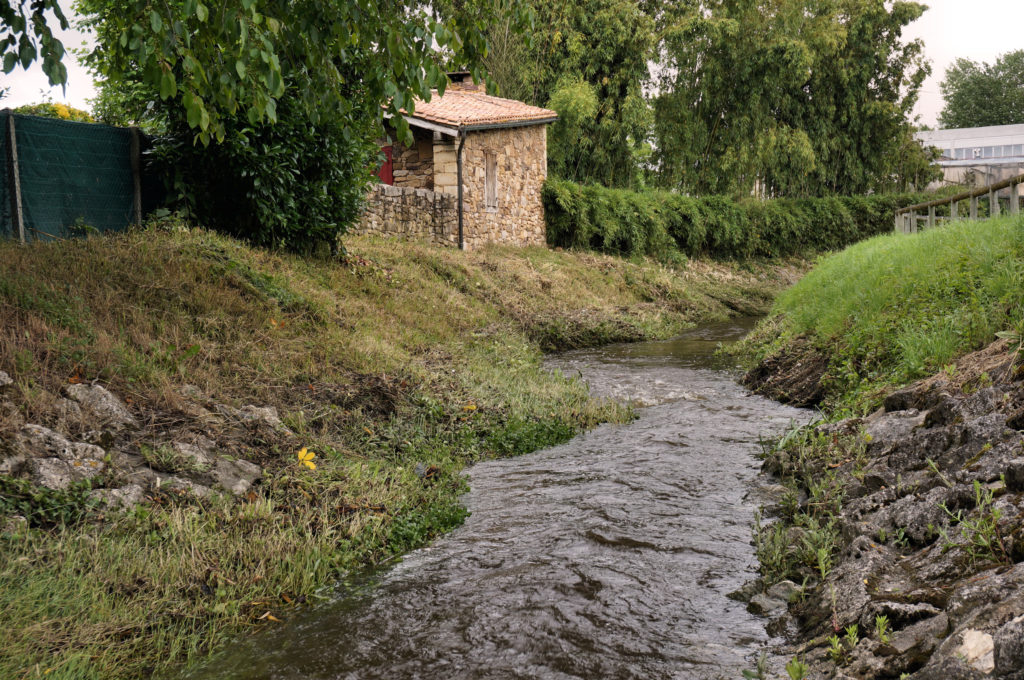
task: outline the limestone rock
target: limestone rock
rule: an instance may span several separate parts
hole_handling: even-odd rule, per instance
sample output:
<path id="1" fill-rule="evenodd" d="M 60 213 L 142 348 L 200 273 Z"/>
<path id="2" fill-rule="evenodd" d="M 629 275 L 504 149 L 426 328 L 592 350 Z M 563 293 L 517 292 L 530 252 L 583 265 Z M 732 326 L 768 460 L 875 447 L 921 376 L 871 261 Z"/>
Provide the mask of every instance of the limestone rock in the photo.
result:
<path id="1" fill-rule="evenodd" d="M 0 391 L 10 387 L 14 384 L 14 382 L 10 375 L 3 371 L 0 371 Z"/>
<path id="2" fill-rule="evenodd" d="M 48 428 L 33 424 L 23 426 L 16 434 L 15 439 L 16 445 L 27 458 L 40 458 L 53 457 L 67 462 L 82 461 L 102 461 L 106 454 L 101 447 L 90 444 L 71 441 L 62 435 Z"/>
<path id="3" fill-rule="evenodd" d="M 889 412 L 873 421 L 866 424 L 864 428 L 866 436 L 870 437 L 872 448 L 878 449 L 908 436 L 916 429 L 924 425 L 925 415 L 914 409 L 903 411 Z"/>
<path id="4" fill-rule="evenodd" d="M 259 465 L 241 459 L 229 460 L 219 457 L 210 473 L 216 484 L 234 495 L 244 494 L 250 487 L 255 480 L 259 479 L 263 472 Z"/>
<path id="5" fill-rule="evenodd" d="M 210 466 L 214 463 L 215 457 L 210 451 L 210 447 L 201 446 L 194 443 L 183 441 L 175 441 L 171 445 L 176 452 L 194 465 L 201 468 L 205 468 Z"/>
<path id="6" fill-rule="evenodd" d="M 158 473 L 154 473 L 155 481 L 154 487 L 160 490 L 183 493 L 190 493 L 200 498 L 205 498 L 210 496 L 213 492 L 209 487 L 202 485 L 181 477 Z"/>
<path id="7" fill-rule="evenodd" d="M 760 593 L 752 597 L 749 602 L 747 608 L 752 614 L 773 618 L 786 613 L 788 605 L 787 601 L 770 596 L 764 593 Z"/>
<path id="8" fill-rule="evenodd" d="M 252 405 L 247 405 L 240 408 L 236 408 L 222 404 L 217 404 L 214 408 L 219 413 L 242 423 L 262 423 L 282 432 L 290 432 L 280 419 L 277 409 L 272 406 L 259 407 Z"/>
<path id="9" fill-rule="evenodd" d="M 138 428 L 138 423 L 125 406 L 117 397 L 100 385 L 74 384 L 64 388 L 68 396 L 78 402 L 84 411 L 90 416 L 97 419 L 101 425 L 115 429 Z"/>
<path id="10" fill-rule="evenodd" d="M 58 458 L 33 458 L 26 463 L 32 481 L 37 485 L 56 490 L 65 489 L 73 482 L 91 478 L 102 472 L 105 466 L 102 461 L 77 459 L 69 461 Z"/>
<path id="11" fill-rule="evenodd" d="M 994 670 L 996 676 L 1006 676 L 1016 672 L 1024 672 L 1024 614 L 1008 622 L 998 629 L 993 637 L 994 651 Z"/>
<path id="12" fill-rule="evenodd" d="M 795 596 L 801 592 L 801 587 L 792 581 L 788 580 L 783 580 L 770 587 L 767 592 L 768 596 L 788 603 L 793 600 Z"/>
<path id="13" fill-rule="evenodd" d="M 98 489 L 90 492 L 89 496 L 102 502 L 110 508 L 119 509 L 130 509 L 141 503 L 144 498 L 144 492 L 142 487 L 137 484 L 130 484 L 116 489 Z"/>
<path id="14" fill-rule="evenodd" d="M 994 659 L 994 643 L 993 636 L 978 630 L 968 629 L 962 635 L 962 643 L 956 653 L 965 660 L 968 665 L 984 673 L 989 673 L 995 668 Z"/>

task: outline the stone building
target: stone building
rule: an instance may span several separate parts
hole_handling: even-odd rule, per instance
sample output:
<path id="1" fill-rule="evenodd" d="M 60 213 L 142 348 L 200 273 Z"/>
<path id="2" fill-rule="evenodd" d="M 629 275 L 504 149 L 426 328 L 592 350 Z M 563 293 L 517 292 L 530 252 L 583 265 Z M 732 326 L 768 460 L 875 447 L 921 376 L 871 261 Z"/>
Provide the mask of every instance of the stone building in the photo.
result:
<path id="1" fill-rule="evenodd" d="M 485 94 L 483 85 L 474 84 L 467 73 L 454 73 L 443 97 L 435 93 L 430 102 L 417 101 L 413 112 L 405 115 L 414 136 L 410 147 L 396 142 L 383 145 L 387 160 L 379 172 L 382 182 L 371 191 L 357 232 L 425 237 L 433 242 L 468 249 L 490 242 L 523 245 L 546 244 L 544 216 L 541 192 L 547 173 L 546 126 L 557 118 L 553 111 Z M 396 137 L 389 131 L 389 141 Z"/>

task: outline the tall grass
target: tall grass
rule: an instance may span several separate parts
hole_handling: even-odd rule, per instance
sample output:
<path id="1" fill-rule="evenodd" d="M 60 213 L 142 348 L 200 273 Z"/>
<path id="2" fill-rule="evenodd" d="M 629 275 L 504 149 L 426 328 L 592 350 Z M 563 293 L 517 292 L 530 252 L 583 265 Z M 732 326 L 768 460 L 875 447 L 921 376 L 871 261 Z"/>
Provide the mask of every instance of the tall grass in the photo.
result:
<path id="1" fill-rule="evenodd" d="M 781 336 L 772 346 L 801 334 L 808 334 L 830 353 L 832 379 L 837 382 L 832 392 L 857 391 L 878 384 L 902 383 L 940 369 L 952 360 L 993 340 L 996 332 L 1024 324 L 1024 218 L 1009 217 L 975 222 L 963 221 L 915 235 L 889 234 L 858 243 L 835 255 L 822 259 L 807 276 L 777 299 L 773 312 L 784 317 Z"/>

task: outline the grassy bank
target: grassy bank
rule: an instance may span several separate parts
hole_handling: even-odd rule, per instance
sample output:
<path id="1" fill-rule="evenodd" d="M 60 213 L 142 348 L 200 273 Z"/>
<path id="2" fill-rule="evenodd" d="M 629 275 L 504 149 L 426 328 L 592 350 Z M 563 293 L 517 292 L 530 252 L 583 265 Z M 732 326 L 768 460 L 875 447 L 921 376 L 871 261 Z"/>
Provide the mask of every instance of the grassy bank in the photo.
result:
<path id="1" fill-rule="evenodd" d="M 825 402 L 863 408 L 875 407 L 882 391 L 938 371 L 958 357 L 995 339 L 996 332 L 1024 330 L 1024 219 L 1009 217 L 978 222 L 962 222 L 916 235 L 889 234 L 865 241 L 819 261 L 808 275 L 777 299 L 772 315 L 738 351 L 751 353 L 758 359 L 776 359 L 783 371 L 787 352 L 805 366 L 819 360 L 824 373 L 809 376 L 821 380 Z"/>
<path id="2" fill-rule="evenodd" d="M 422 544 L 463 520 L 461 468 L 481 458 L 519 454 L 559 442 L 599 422 L 628 420 L 626 408 L 589 397 L 584 384 L 542 370 L 542 351 L 609 342 L 668 337 L 695 322 L 766 310 L 772 296 L 794 277 L 787 266 L 741 266 L 692 262 L 675 271 L 654 263 L 540 249 L 486 249 L 475 254 L 367 238 L 350 238 L 346 262 L 308 260 L 261 251 L 201 230 L 177 230 L 21 246 L 0 242 L 0 367 L 16 381 L 0 394 L 0 445 L 28 422 L 63 430 L 74 440 L 87 435 L 60 419 L 60 392 L 70 383 L 99 382 L 124 400 L 142 426 L 110 447 L 135 454 L 170 431 L 198 430 L 196 393 L 208 404 L 274 406 L 288 430 L 203 430 L 224 451 L 263 466 L 263 479 L 240 499 L 153 491 L 136 510 L 120 514 L 95 506 L 83 488 L 49 492 L 0 475 L 0 611 L 4 611 L 0 678 L 127 678 L 166 673 L 201 658 L 229 636 L 288 618 L 290 611 L 345 575 Z M 316 452 L 315 469 L 302 465 L 295 454 L 302 446 Z M 27 516 L 28 524 L 8 521 L 12 515 Z"/>

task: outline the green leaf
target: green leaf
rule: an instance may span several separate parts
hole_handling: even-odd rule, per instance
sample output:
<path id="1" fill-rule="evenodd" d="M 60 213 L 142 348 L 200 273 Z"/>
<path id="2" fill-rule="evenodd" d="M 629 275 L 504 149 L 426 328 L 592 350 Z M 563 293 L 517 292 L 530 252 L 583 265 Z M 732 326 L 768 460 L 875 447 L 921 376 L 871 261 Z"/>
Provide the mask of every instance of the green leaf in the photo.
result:
<path id="1" fill-rule="evenodd" d="M 235 61 L 235 69 L 239 79 L 244 81 L 245 77 L 246 70 L 244 62 L 240 59 Z"/>
<path id="2" fill-rule="evenodd" d="M 188 125 L 192 128 L 199 128 L 204 110 L 201 100 L 197 97 L 189 96 L 187 101 L 183 97 L 183 102 L 186 106 L 186 114 Z"/>
<path id="3" fill-rule="evenodd" d="M 208 10 L 206 6 L 199 2 L 196 6 L 195 12 L 197 17 L 200 22 L 205 22 L 208 17 Z"/>
<path id="4" fill-rule="evenodd" d="M 31 63 L 36 58 L 37 54 L 36 48 L 26 39 L 23 39 L 20 46 L 19 54 L 22 67 L 27 69 Z"/>
<path id="5" fill-rule="evenodd" d="M 172 72 L 168 69 L 164 71 L 164 72 L 161 78 L 160 87 L 160 95 L 161 99 L 166 99 L 175 95 L 177 91 L 176 81 Z"/>
<path id="6" fill-rule="evenodd" d="M 18 55 L 13 52 L 9 52 L 4 55 L 4 59 L 3 66 L 4 73 L 10 73 L 14 68 L 18 61 Z"/>
<path id="7" fill-rule="evenodd" d="M 158 13 L 155 10 L 150 12 L 150 25 L 154 33 L 160 33 L 163 27 L 163 23 Z"/>

